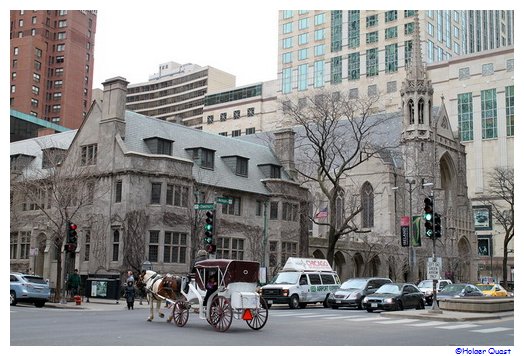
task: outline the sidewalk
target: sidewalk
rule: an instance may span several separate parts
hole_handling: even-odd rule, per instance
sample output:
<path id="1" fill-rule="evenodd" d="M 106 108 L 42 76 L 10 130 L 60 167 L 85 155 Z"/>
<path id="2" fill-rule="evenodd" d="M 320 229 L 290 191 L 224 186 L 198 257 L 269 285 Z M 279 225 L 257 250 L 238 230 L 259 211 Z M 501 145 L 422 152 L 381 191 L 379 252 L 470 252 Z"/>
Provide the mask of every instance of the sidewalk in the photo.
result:
<path id="1" fill-rule="evenodd" d="M 95 310 L 127 310 L 127 305 L 126 300 L 122 298 L 118 300 L 112 299 L 89 298 L 89 303 L 85 297 L 79 306 L 73 301 L 68 301 L 66 304 L 47 302 L 44 307 L 51 308 L 78 310 Z M 149 305 L 146 300 L 143 300 L 143 304 L 141 306 L 138 300 L 135 300 L 134 309 L 149 309 Z"/>

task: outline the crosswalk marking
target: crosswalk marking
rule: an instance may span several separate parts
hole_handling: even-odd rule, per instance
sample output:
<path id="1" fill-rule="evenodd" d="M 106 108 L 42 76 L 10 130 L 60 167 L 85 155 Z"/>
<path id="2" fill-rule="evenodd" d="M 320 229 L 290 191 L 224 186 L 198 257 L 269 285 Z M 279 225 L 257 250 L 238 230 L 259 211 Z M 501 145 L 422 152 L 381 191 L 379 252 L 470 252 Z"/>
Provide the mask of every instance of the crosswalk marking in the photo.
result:
<path id="1" fill-rule="evenodd" d="M 452 330 L 456 329 L 469 328 L 478 326 L 478 324 L 456 324 L 458 325 L 440 326 L 436 326 L 436 328 Z"/>
<path id="2" fill-rule="evenodd" d="M 371 317 L 367 318 L 357 318 L 349 319 L 349 317 L 347 321 L 352 321 L 350 322 L 359 321 L 375 321 L 379 319 L 381 317 Z"/>
<path id="3" fill-rule="evenodd" d="M 410 326 L 418 327 L 421 326 L 435 326 L 445 324 L 449 323 L 448 322 L 442 321 L 429 321 L 431 322 L 419 323 L 410 324 Z"/>
<path id="4" fill-rule="evenodd" d="M 496 327 L 494 328 L 485 329 L 477 330 L 471 330 L 471 332 L 484 333 L 500 332 L 501 331 L 512 330 L 511 328 L 501 327 Z"/>
<path id="5" fill-rule="evenodd" d="M 395 320 L 378 321 L 375 323 L 386 324 L 395 324 L 408 323 L 416 321 L 415 319 L 393 319 Z"/>
<path id="6" fill-rule="evenodd" d="M 327 319 L 332 320 L 339 319 L 354 318 L 357 316 L 349 316 L 345 315 L 347 316 L 333 316 L 325 317 L 322 319 Z"/>
<path id="7" fill-rule="evenodd" d="M 307 315 L 297 315 L 297 317 L 302 318 L 317 318 L 321 316 L 320 314 L 309 314 Z"/>

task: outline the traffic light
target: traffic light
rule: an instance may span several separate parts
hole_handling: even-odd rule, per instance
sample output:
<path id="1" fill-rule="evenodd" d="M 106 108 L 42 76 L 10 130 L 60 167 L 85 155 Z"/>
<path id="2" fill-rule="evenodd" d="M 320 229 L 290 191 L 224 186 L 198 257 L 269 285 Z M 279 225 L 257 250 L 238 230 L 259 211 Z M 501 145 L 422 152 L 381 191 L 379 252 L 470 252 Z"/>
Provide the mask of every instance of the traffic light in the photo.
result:
<path id="1" fill-rule="evenodd" d="M 204 239 L 203 241 L 206 246 L 206 251 L 207 249 L 207 245 L 209 245 L 213 243 L 214 226 L 214 215 L 212 211 L 207 211 L 206 214 L 206 218 L 204 228 Z"/>
<path id="2" fill-rule="evenodd" d="M 426 235 L 426 237 L 433 238 L 434 234 L 433 221 L 433 203 L 432 199 L 428 198 L 424 198 L 424 208 L 423 219 L 425 223 Z"/>
<path id="3" fill-rule="evenodd" d="M 77 233 L 76 228 L 77 230 L 77 225 L 73 223 L 69 222 L 67 222 L 67 239 L 66 250 L 72 252 L 76 250 L 77 244 Z"/>
<path id="4" fill-rule="evenodd" d="M 437 213 L 435 213 L 434 216 L 434 234 L 435 238 L 439 238 L 442 236 L 441 231 L 442 233 L 441 226 L 441 215 Z"/>

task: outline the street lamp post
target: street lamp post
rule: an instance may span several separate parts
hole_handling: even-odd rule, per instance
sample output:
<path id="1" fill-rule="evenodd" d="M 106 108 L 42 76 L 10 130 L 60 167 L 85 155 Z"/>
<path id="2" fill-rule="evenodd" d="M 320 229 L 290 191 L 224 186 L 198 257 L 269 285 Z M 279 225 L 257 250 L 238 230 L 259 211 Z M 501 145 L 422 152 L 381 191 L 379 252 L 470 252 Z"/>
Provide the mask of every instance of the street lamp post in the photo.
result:
<path id="1" fill-rule="evenodd" d="M 409 254 L 408 258 L 409 266 L 411 277 L 413 277 L 414 265 L 416 264 L 416 260 L 413 245 L 413 220 L 412 197 L 412 192 L 414 191 L 415 179 L 406 179 L 405 183 L 406 182 L 409 186 L 408 193 L 409 191 L 409 228 L 408 232 L 409 240 Z"/>

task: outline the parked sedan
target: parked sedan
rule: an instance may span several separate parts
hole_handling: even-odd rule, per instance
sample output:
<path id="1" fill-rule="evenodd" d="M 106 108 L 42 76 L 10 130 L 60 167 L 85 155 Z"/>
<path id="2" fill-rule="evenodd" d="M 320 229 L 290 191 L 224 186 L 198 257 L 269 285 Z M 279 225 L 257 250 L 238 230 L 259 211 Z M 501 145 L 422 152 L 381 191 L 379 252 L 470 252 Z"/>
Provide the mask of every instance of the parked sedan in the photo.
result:
<path id="1" fill-rule="evenodd" d="M 10 305 L 15 305 L 20 302 L 34 303 L 35 306 L 40 308 L 43 307 L 50 297 L 50 289 L 46 280 L 39 276 L 19 273 L 10 272 Z"/>
<path id="2" fill-rule="evenodd" d="M 498 297 L 506 297 L 508 296 L 508 292 L 499 284 L 477 284 L 476 286 L 481 290 L 483 294 L 487 296 Z"/>
<path id="3" fill-rule="evenodd" d="M 469 297 L 481 297 L 485 295 L 474 285 L 466 283 L 457 283 L 448 285 L 441 290 L 437 295 L 437 302 L 447 299 Z"/>
<path id="4" fill-rule="evenodd" d="M 424 295 L 415 285 L 408 283 L 388 283 L 383 285 L 374 293 L 367 296 L 363 299 L 362 305 L 368 312 L 372 312 L 375 310 L 400 310 L 412 308 L 420 309 L 424 309 L 425 303 Z"/>

